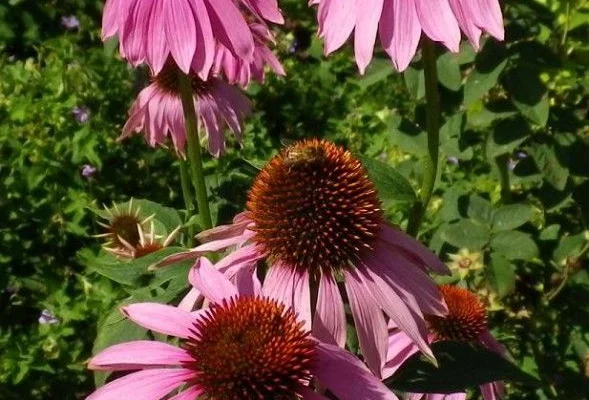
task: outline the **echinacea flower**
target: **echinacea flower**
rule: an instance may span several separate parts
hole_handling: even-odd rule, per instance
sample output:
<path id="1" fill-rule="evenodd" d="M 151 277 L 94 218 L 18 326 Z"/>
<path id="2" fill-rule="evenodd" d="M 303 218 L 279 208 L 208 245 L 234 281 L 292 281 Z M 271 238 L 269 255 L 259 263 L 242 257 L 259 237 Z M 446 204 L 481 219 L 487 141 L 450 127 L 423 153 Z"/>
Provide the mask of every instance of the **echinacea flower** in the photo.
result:
<path id="1" fill-rule="evenodd" d="M 214 60 L 216 41 L 220 42 L 231 51 L 234 56 L 248 61 L 252 60 L 254 49 L 254 41 L 243 13 L 245 9 L 252 18 L 278 23 L 282 23 L 283 19 L 276 0 L 173 0 L 107 0 L 103 11 L 102 30 L 102 38 L 106 39 L 118 34 L 121 56 L 135 66 L 144 63 L 148 64 L 154 74 L 160 73 L 170 55 L 184 73 L 195 71 L 203 80 L 207 79 Z"/>
<path id="2" fill-rule="evenodd" d="M 242 87 L 247 87 L 252 79 L 258 82 L 263 83 L 265 79 L 265 69 L 266 65 L 270 67 L 273 72 L 280 76 L 284 76 L 285 72 L 283 67 L 278 59 L 270 49 L 267 43 L 274 43 L 274 37 L 267 27 L 259 23 L 250 23 L 249 27 L 253 35 L 254 41 L 254 49 L 252 61 L 248 61 L 234 56 L 230 50 L 221 43 L 218 43 L 215 58 L 213 70 L 224 75 L 228 82 L 238 84 Z"/>
<path id="3" fill-rule="evenodd" d="M 129 112 L 130 116 L 123 129 L 121 139 L 128 137 L 133 133 L 143 131 L 145 135 L 146 142 L 151 146 L 164 145 L 169 135 L 177 152 L 183 155 L 186 141 L 185 122 L 178 78 L 178 68 L 170 59 L 165 67 L 159 74 L 154 76 L 151 84 L 140 92 Z M 228 84 L 220 79 L 212 77 L 204 81 L 192 72 L 190 76 L 194 99 L 194 104 L 199 120 L 203 137 L 207 139 L 209 152 L 214 156 L 218 156 L 225 150 L 225 143 L 223 130 L 228 126 L 237 140 L 241 141 L 241 124 L 243 120 L 251 111 L 251 105 L 248 99 L 235 87 Z"/>
<path id="4" fill-rule="evenodd" d="M 264 294 L 252 279 L 235 286 L 203 257 L 195 271 L 198 288 L 210 302 L 211 307 L 191 313 L 172 306 L 154 303 L 131 304 L 122 308 L 123 314 L 132 321 L 151 331 L 178 338 L 181 344 L 177 346 L 156 341 L 134 341 L 111 346 L 93 357 L 89 363 L 91 369 L 109 371 L 134 371 L 103 386 L 90 395 L 87 400 L 145 399 L 193 400 L 197 398 L 255 400 L 286 399 L 325 400 L 335 398 L 342 400 L 393 400 L 397 399 L 357 358 L 339 347 L 320 342 L 311 335 L 293 309 Z M 329 389 L 330 397 L 320 394 Z"/>
<path id="5" fill-rule="evenodd" d="M 425 354 L 432 356 L 426 340 L 427 332 L 423 314 L 444 315 L 446 308 L 437 287 L 426 274 L 427 269 L 447 274 L 447 267 L 421 243 L 385 223 L 375 188 L 362 164 L 348 151 L 328 141 L 311 139 L 293 143 L 277 155 L 260 171 L 248 194 L 247 212 L 239 215 L 232 225 L 219 227 L 201 233 L 198 237 L 204 243 L 188 252 L 173 255 L 162 263 L 168 263 L 235 246 L 235 250 L 217 263 L 216 268 L 234 280 L 242 280 L 245 276 L 255 274 L 260 260 L 265 260 L 268 266 L 263 284 L 266 293 L 293 307 L 312 330 L 314 335 L 323 341 L 343 347 L 346 341 L 346 319 L 340 286 L 345 290 L 358 335 L 360 348 L 369 367 L 378 375 L 384 364 L 387 348 L 387 318 L 391 319 L 404 330 Z M 311 311 L 311 298 L 317 298 L 315 312 Z M 197 300 L 198 293 L 191 291 L 188 296 L 193 300 Z"/>
<path id="6" fill-rule="evenodd" d="M 106 220 L 104 222 L 98 221 L 97 223 L 105 229 L 104 233 L 95 235 L 95 237 L 106 238 L 105 247 L 123 249 L 126 245 L 134 247 L 139 245 L 141 239 L 138 229 L 138 225 L 142 230 L 155 215 L 143 216 L 139 206 L 135 207 L 132 199 L 126 204 L 118 204 L 113 202 L 111 207 L 104 206 L 104 211 L 96 212 Z"/>
<path id="7" fill-rule="evenodd" d="M 430 332 L 430 341 L 447 340 L 454 341 L 475 342 L 502 356 L 507 354 L 506 349 L 492 336 L 487 327 L 487 317 L 484 306 L 474 293 L 456 286 L 444 285 L 440 289 L 448 308 L 448 313 L 445 317 L 437 316 L 426 316 Z M 386 363 L 384 377 L 392 376 L 396 370 L 413 354 L 419 350 L 407 335 L 392 325 L 389 335 L 389 356 Z M 466 400 L 466 392 L 446 394 L 428 394 L 412 393 L 408 395 L 408 400 Z M 480 385 L 480 390 L 485 400 L 495 400 L 503 396 L 504 390 L 504 382 L 490 382 Z"/>
<path id="8" fill-rule="evenodd" d="M 163 239 L 162 235 L 157 235 L 155 231 L 155 225 L 152 218 L 149 231 L 144 231 L 142 224 L 137 224 L 137 232 L 139 236 L 139 242 L 135 245 L 133 245 L 121 237 L 119 235 L 118 239 L 122 244 L 122 246 L 112 247 L 102 247 L 107 251 L 122 258 L 133 259 L 140 258 L 160 250 L 170 245 L 180 230 L 181 226 L 179 226 L 175 229 Z"/>
<path id="9" fill-rule="evenodd" d="M 416 52 L 422 32 L 433 40 L 443 43 L 450 51 L 458 52 L 461 36 L 461 28 L 474 47 L 478 50 L 481 33 L 485 31 L 499 40 L 503 40 L 504 30 L 501 11 L 498 0 L 311 0 L 310 4 L 318 4 L 317 16 L 319 27 L 319 36 L 324 39 L 324 50 L 326 55 L 340 48 L 354 31 L 354 49 L 356 62 L 362 74 L 372 58 L 377 32 L 382 47 L 390 57 L 398 71 L 406 69 Z"/>

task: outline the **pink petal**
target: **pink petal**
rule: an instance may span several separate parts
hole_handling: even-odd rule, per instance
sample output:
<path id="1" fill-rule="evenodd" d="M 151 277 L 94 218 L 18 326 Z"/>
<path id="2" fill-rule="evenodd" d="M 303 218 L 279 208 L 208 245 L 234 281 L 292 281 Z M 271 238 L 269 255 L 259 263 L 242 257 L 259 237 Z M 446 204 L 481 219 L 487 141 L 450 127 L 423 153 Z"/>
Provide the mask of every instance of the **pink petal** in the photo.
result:
<path id="1" fill-rule="evenodd" d="M 232 224 L 218 226 L 208 230 L 200 232 L 196 237 L 200 242 L 208 242 L 232 238 L 242 236 L 248 225 L 253 224 L 253 222 L 248 218 L 246 214 L 242 212 L 235 217 Z"/>
<path id="2" fill-rule="evenodd" d="M 457 393 L 449 394 L 445 395 L 445 400 L 466 400 L 467 396 L 467 394 L 463 392 L 459 393 Z"/>
<path id="3" fill-rule="evenodd" d="M 229 276 L 233 276 L 239 270 L 256 264 L 260 259 L 264 258 L 264 254 L 256 247 L 258 246 L 252 244 L 243 247 L 232 252 L 215 264 L 215 267 L 220 271 Z"/>
<path id="4" fill-rule="evenodd" d="M 309 274 L 307 270 L 298 271 L 291 267 L 278 262 L 270 267 L 264 281 L 263 291 L 265 295 L 283 303 L 287 306 L 292 308 L 298 313 L 300 321 L 304 321 L 304 327 L 307 331 L 311 329 L 310 291 L 309 284 Z"/>
<path id="5" fill-rule="evenodd" d="M 235 275 L 233 280 L 238 291 L 241 296 L 252 296 L 254 297 L 263 295 L 261 282 L 259 280 L 256 273 L 256 269 L 255 265 L 251 265 L 247 267 L 239 269 Z"/>
<path id="6" fill-rule="evenodd" d="M 379 37 L 383 47 L 392 60 L 397 70 L 401 71 L 405 70 L 415 55 L 419 42 L 421 34 L 421 25 L 415 9 L 415 5 L 414 1 L 400 0 L 388 0 L 384 2 L 379 28 Z"/>
<path id="7" fill-rule="evenodd" d="M 213 303 L 220 304 L 225 300 L 238 296 L 237 288 L 221 273 L 215 269 L 209 260 L 205 257 L 201 257 L 193 266 L 189 274 L 189 279 L 191 284 L 202 293 L 205 298 Z"/>
<path id="8" fill-rule="evenodd" d="M 384 281 L 377 275 L 373 273 L 370 269 L 366 268 L 362 272 L 367 275 L 367 279 L 363 279 L 364 290 L 372 293 L 376 302 L 395 323 L 404 332 L 410 337 L 424 354 L 429 358 L 435 361 L 435 358 L 426 340 L 427 336 L 427 329 L 424 321 L 419 309 L 416 304 L 414 298 L 405 298 L 403 301 L 396 292 Z"/>
<path id="9" fill-rule="evenodd" d="M 145 50 L 147 43 L 147 37 L 148 23 L 153 3 L 146 4 L 146 2 L 136 0 L 130 7 L 123 28 L 119 27 L 120 38 L 120 45 L 125 57 L 134 67 L 145 61 Z"/>
<path id="10" fill-rule="evenodd" d="M 171 54 L 179 68 L 186 74 L 190 73 L 190 68 L 196 49 L 196 23 L 190 6 L 186 0 L 165 0 L 165 16 L 166 22 L 165 27 L 166 37 L 170 50 Z"/>
<path id="11" fill-rule="evenodd" d="M 426 314 L 443 316 L 447 314 L 448 310 L 437 285 L 434 282 L 423 270 L 414 266 L 410 263 L 407 263 L 403 257 L 399 257 L 399 254 L 391 251 L 383 246 L 377 245 L 375 250 L 372 256 L 366 258 L 365 262 L 370 265 L 370 268 L 380 276 L 385 281 L 399 292 L 403 292 L 411 294 L 415 299 L 422 313 Z"/>
<path id="12" fill-rule="evenodd" d="M 325 0 L 320 2 L 318 12 L 319 36 L 324 39 L 324 53 L 327 55 L 341 47 L 346 41 L 354 28 L 356 20 L 356 8 L 355 1 L 351 0 Z"/>
<path id="13" fill-rule="evenodd" d="M 259 16 L 268 21 L 278 24 L 284 24 L 284 19 L 281 13 L 276 0 L 245 0 L 244 2 L 250 6 Z"/>
<path id="14" fill-rule="evenodd" d="M 419 351 L 413 342 L 405 333 L 398 329 L 394 329 L 390 334 L 389 332 L 387 355 L 387 360 L 383 369 L 383 378 L 387 378 L 393 375 L 402 364 L 412 355 Z"/>
<path id="15" fill-rule="evenodd" d="M 433 271 L 442 274 L 447 275 L 451 274 L 447 266 L 429 249 L 417 240 L 399 230 L 386 225 L 382 225 L 380 236 L 383 240 L 396 247 L 402 249 L 416 258 L 420 260 Z"/>
<path id="16" fill-rule="evenodd" d="M 197 37 L 195 54 L 192 63 L 193 68 L 197 71 L 200 78 L 206 81 L 214 61 L 215 45 L 215 38 L 212 29 L 211 23 L 207 9 L 203 0 L 194 0 L 190 2 L 196 23 L 196 31 Z"/>
<path id="17" fill-rule="evenodd" d="M 118 29 L 118 23 L 119 13 L 121 12 L 120 7 L 121 0 L 107 0 L 104 7 L 102 18 L 102 27 L 101 36 L 103 40 L 115 35 Z"/>
<path id="18" fill-rule="evenodd" d="M 449 0 L 449 3 L 456 18 L 458 22 L 460 27 L 467 37 L 475 50 L 478 50 L 480 46 L 479 45 L 481 33 L 481 29 L 478 28 L 473 20 L 465 9 L 466 8 L 463 4 L 463 0 Z"/>
<path id="19" fill-rule="evenodd" d="M 88 366 L 89 369 L 98 370 L 126 370 L 141 369 L 151 367 L 176 366 L 180 366 L 184 363 L 194 361 L 193 357 L 183 349 L 161 342 L 144 340 L 124 343 L 114 345 L 104 350 L 92 358 Z"/>
<path id="20" fill-rule="evenodd" d="M 194 308 L 197 302 L 202 299 L 202 295 L 196 288 L 192 287 L 189 291 L 183 298 L 180 302 L 177 307 L 184 311 L 191 312 Z"/>
<path id="21" fill-rule="evenodd" d="M 145 303 L 137 303 L 128 305 L 121 308 L 123 314 L 134 322 L 146 328 L 157 332 L 182 338 L 188 338 L 193 336 L 195 318 L 189 313 L 172 306 L 156 303 L 143 302 Z"/>
<path id="22" fill-rule="evenodd" d="M 147 52 L 146 56 L 149 64 L 152 69 L 153 74 L 158 74 L 163 67 L 169 54 L 169 50 L 167 40 L 162 40 L 166 36 L 165 29 L 164 1 L 155 1 L 153 7 L 148 24 L 147 33 L 147 44 L 146 48 Z"/>
<path id="23" fill-rule="evenodd" d="M 505 347 L 495 339 L 491 333 L 487 330 L 479 335 L 479 341 L 490 350 L 495 352 L 503 356 L 507 356 L 507 351 Z"/>
<path id="24" fill-rule="evenodd" d="M 364 283 L 357 271 L 351 270 L 344 270 L 345 286 L 349 301 L 357 333 L 361 351 L 367 364 L 376 375 L 380 376 L 382 368 L 385 362 L 387 341 L 387 329 L 383 312 Z"/>
<path id="25" fill-rule="evenodd" d="M 415 0 L 416 9 L 421 25 L 424 31 L 432 40 L 442 42 L 451 52 L 458 52 L 461 36 L 457 21 L 449 5 L 448 0 Z"/>
<path id="26" fill-rule="evenodd" d="M 502 13 L 498 0 L 471 0 L 463 3 L 468 11 L 469 17 L 473 19 L 476 25 L 486 31 L 497 39 L 502 41 L 504 38 L 504 29 Z"/>
<path id="27" fill-rule="evenodd" d="M 399 400 L 396 396 L 374 376 L 365 367 L 357 358 L 348 352 L 338 347 L 324 343 L 317 343 L 316 350 L 317 350 L 316 365 L 313 371 L 321 386 L 325 387 L 335 394 L 339 400 Z"/>
<path id="28" fill-rule="evenodd" d="M 331 273 L 323 273 L 320 279 L 318 293 L 317 304 L 313 321 L 313 336 L 326 343 L 337 345 L 343 348 L 346 341 L 346 323 L 344 305 L 336 282 Z"/>
<path id="29" fill-rule="evenodd" d="M 189 381 L 195 377 L 194 372 L 187 369 L 171 369 L 167 368 L 159 369 L 149 369 L 135 372 L 115 380 L 93 392 L 86 400 L 113 400 L 130 399 L 153 400 L 160 400 L 169 393 L 184 383 Z"/>
<path id="30" fill-rule="evenodd" d="M 252 59 L 254 48 L 253 38 L 243 16 L 234 3 L 229 0 L 206 0 L 207 9 L 209 10 L 209 16 L 217 39 L 237 57 L 249 61 Z"/>
<path id="31" fill-rule="evenodd" d="M 356 13 L 355 30 L 354 45 L 356 62 L 362 75 L 365 71 L 372 58 L 377 31 L 383 8 L 383 0 L 356 0 Z"/>

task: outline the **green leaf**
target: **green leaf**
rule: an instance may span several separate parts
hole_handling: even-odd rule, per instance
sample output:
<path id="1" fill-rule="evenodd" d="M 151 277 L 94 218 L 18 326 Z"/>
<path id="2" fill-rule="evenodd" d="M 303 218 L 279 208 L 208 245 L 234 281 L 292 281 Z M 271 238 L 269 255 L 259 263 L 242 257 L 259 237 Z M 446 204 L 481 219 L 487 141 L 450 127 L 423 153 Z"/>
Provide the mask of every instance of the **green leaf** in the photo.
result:
<path id="1" fill-rule="evenodd" d="M 444 341 L 431 344 L 431 347 L 440 367 L 435 366 L 424 357 L 421 353 L 417 353 L 410 357 L 392 377 L 384 382 L 391 389 L 404 392 L 425 393 L 453 393 L 473 389 L 482 384 L 495 381 L 504 381 L 532 385 L 537 385 L 538 381 L 523 371 L 500 355 L 481 346 L 470 343 Z"/>
<path id="2" fill-rule="evenodd" d="M 533 215 L 533 209 L 531 206 L 524 204 L 514 204 L 503 206 L 496 210 L 493 215 L 492 226 L 492 230 L 497 231 L 503 231 L 515 229 L 529 221 Z"/>
<path id="3" fill-rule="evenodd" d="M 493 211 L 491 203 L 487 200 L 473 193 L 468 199 L 468 203 L 467 212 L 468 217 L 486 225 L 490 225 L 492 222 Z"/>
<path id="4" fill-rule="evenodd" d="M 562 165 L 556 155 L 553 147 L 546 144 L 542 144 L 533 149 L 532 152 L 535 162 L 538 168 L 542 173 L 546 181 L 556 189 L 560 191 L 564 190 L 569 176 L 569 170 Z"/>
<path id="5" fill-rule="evenodd" d="M 505 154 L 511 153 L 523 143 L 529 136 L 531 132 L 525 121 L 520 117 L 512 119 L 508 119 L 498 122 L 488 136 L 486 146 L 487 157 L 492 158 Z"/>
<path id="6" fill-rule="evenodd" d="M 141 199 L 134 199 L 133 202 L 136 206 L 140 207 L 141 213 L 148 216 L 154 214 L 156 219 L 164 225 L 169 232 L 178 227 L 182 225 L 183 223 L 178 213 L 175 209 L 161 205 L 161 204 L 149 200 Z"/>
<path id="7" fill-rule="evenodd" d="M 583 232 L 579 234 L 573 235 L 563 237 L 557 247 L 554 251 L 553 256 L 553 260 L 559 265 L 563 262 L 569 257 L 577 257 L 587 242 L 585 238 Z"/>
<path id="8" fill-rule="evenodd" d="M 406 203 L 415 201 L 416 195 L 410 183 L 405 177 L 392 167 L 375 159 L 363 156 L 358 157 L 366 169 L 370 178 L 377 188 L 380 199 L 385 202 L 402 202 Z"/>
<path id="9" fill-rule="evenodd" d="M 110 312 L 99 326 L 98 329 L 92 352 L 94 355 L 106 348 L 115 344 L 136 340 L 147 339 L 147 334 L 146 330 L 125 318 L 120 312 L 120 307 L 135 302 L 135 299 L 127 299 L 118 305 Z M 109 373 L 107 372 L 97 372 L 94 376 L 95 385 L 98 387 L 103 385 Z"/>
<path id="10" fill-rule="evenodd" d="M 534 123 L 541 126 L 545 126 L 547 122 L 549 113 L 549 101 L 546 89 L 539 77 L 539 73 L 535 70 L 531 68 L 523 66 L 519 66 L 510 70 L 506 75 L 505 86 L 512 97 L 512 101 L 521 114 L 529 120 Z"/>
<path id="11" fill-rule="evenodd" d="M 536 244 L 528 234 L 517 231 L 505 231 L 497 234 L 491 241 L 491 246 L 494 251 L 507 259 L 530 260 L 538 256 L 539 251 Z"/>
<path id="12" fill-rule="evenodd" d="M 425 96 L 425 81 L 424 72 L 422 68 L 416 68 L 411 65 L 404 71 L 404 77 L 407 88 L 412 97 L 416 100 L 419 100 Z"/>
<path id="13" fill-rule="evenodd" d="M 539 235 L 539 240 L 546 241 L 557 240 L 559 236 L 559 233 L 561 228 L 560 224 L 553 224 L 548 226 L 541 231 Z"/>
<path id="14" fill-rule="evenodd" d="M 452 91 L 459 91 L 462 85 L 462 77 L 457 56 L 453 53 L 447 52 L 437 58 L 437 68 L 438 78 L 441 84 Z"/>
<path id="15" fill-rule="evenodd" d="M 516 275 L 513 267 L 511 264 L 506 258 L 499 254 L 492 253 L 489 266 L 486 271 L 489 282 L 500 297 L 503 297 L 513 292 L 515 288 Z"/>
<path id="16" fill-rule="evenodd" d="M 499 78 L 507 63 L 507 60 L 504 60 L 489 70 L 474 69 L 469 75 L 466 80 L 464 90 L 464 105 L 468 107 L 472 103 L 481 98 L 498 83 Z"/>
<path id="17" fill-rule="evenodd" d="M 368 87 L 380 82 L 384 80 L 393 73 L 393 66 L 390 59 L 378 58 L 374 58 L 370 64 L 367 68 L 365 74 L 358 80 L 358 84 L 360 88 L 365 89 Z"/>
<path id="18" fill-rule="evenodd" d="M 128 262 L 122 261 L 109 253 L 102 251 L 96 256 L 88 249 L 84 249 L 78 253 L 81 263 L 85 265 L 91 270 L 96 272 L 114 281 L 124 285 L 132 286 L 145 285 L 155 276 L 154 272 L 148 271 L 148 267 L 165 257 L 186 250 L 180 247 L 168 247 L 142 257 Z"/>
<path id="19" fill-rule="evenodd" d="M 485 246 L 489 242 L 491 235 L 488 227 L 475 221 L 468 219 L 463 219 L 455 223 L 447 226 L 443 234 L 443 239 L 455 247 L 462 248 L 467 248 L 473 250 L 479 250 Z"/>

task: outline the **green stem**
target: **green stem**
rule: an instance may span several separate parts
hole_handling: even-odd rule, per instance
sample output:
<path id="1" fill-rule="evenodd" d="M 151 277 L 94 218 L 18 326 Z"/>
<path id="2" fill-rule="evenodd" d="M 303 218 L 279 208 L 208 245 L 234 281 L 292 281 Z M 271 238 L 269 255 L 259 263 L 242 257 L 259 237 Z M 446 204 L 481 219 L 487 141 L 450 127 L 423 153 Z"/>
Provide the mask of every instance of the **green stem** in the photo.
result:
<path id="1" fill-rule="evenodd" d="M 187 165 L 187 161 L 183 159 L 179 160 L 181 183 L 183 197 L 187 213 L 187 221 L 190 221 L 191 217 L 195 214 L 194 202 L 190 180 L 190 177 Z M 190 248 L 193 244 L 194 232 L 194 225 L 188 225 L 188 233 L 189 239 L 187 244 Z"/>
<path id="2" fill-rule="evenodd" d="M 436 63 L 435 43 L 428 38 L 426 36 L 422 42 L 422 59 L 424 68 L 426 107 L 427 155 L 424 161 L 423 172 L 423 178 L 421 186 L 421 199 L 414 204 L 409 220 L 407 232 L 413 236 L 417 235 L 422 220 L 433 193 L 437 175 L 439 152 L 440 104 L 438 89 L 438 83 Z"/>
<path id="3" fill-rule="evenodd" d="M 495 158 L 495 162 L 498 169 L 500 181 L 501 193 L 501 198 L 505 204 L 511 203 L 512 197 L 508 165 L 509 161 L 509 155 L 505 154 L 499 156 Z"/>
<path id="4" fill-rule="evenodd" d="M 202 156 L 202 151 L 198 131 L 198 121 L 195 108 L 191 82 L 190 77 L 179 70 L 178 78 L 181 94 L 182 105 L 185 121 L 188 159 L 193 182 L 195 189 L 199 215 L 201 220 L 201 228 L 204 230 L 212 228 L 212 221 L 209 207 L 208 196 L 204 175 Z"/>

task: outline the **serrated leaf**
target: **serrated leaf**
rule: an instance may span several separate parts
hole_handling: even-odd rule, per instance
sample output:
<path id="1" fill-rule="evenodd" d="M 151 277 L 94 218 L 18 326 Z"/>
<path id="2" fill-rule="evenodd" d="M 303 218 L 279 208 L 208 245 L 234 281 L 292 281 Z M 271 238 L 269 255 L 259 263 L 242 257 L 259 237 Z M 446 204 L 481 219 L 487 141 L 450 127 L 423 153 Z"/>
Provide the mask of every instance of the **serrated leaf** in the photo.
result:
<path id="1" fill-rule="evenodd" d="M 533 215 L 533 210 L 531 206 L 523 204 L 513 204 L 500 207 L 500 208 L 494 211 L 492 221 L 492 230 L 497 231 L 503 231 L 515 229 L 529 221 Z"/>
<path id="2" fill-rule="evenodd" d="M 523 66 L 519 66 L 510 70 L 506 75 L 506 87 L 512 98 L 512 102 L 524 117 L 538 125 L 545 126 L 548 119 L 549 111 L 549 101 L 546 89 L 539 77 L 539 73 L 533 69 Z"/>
<path id="3" fill-rule="evenodd" d="M 385 202 L 414 202 L 416 197 L 414 190 L 410 183 L 405 177 L 392 167 L 375 159 L 363 156 L 358 157 L 366 169 L 371 180 L 377 188 L 380 199 Z"/>
<path id="4" fill-rule="evenodd" d="M 577 257 L 582 249 L 587 243 L 583 233 L 579 233 L 581 234 L 567 236 L 563 237 L 560 241 L 557 247 L 554 251 L 553 256 L 554 261 L 559 265 L 569 257 Z"/>
<path id="5" fill-rule="evenodd" d="M 453 53 L 447 52 L 438 57 L 436 62 L 438 77 L 439 80 L 442 85 L 451 90 L 456 91 L 460 90 L 462 83 L 462 77 L 457 56 Z"/>
<path id="6" fill-rule="evenodd" d="M 528 234 L 517 231 L 506 231 L 498 233 L 492 240 L 490 244 L 492 249 L 497 253 L 507 259 L 530 260 L 538 256 L 539 251 L 536 244 Z"/>
<path id="7" fill-rule="evenodd" d="M 525 141 L 529 136 L 531 132 L 524 120 L 518 117 L 517 118 L 502 120 L 496 124 L 487 139 L 486 148 L 487 155 L 490 159 L 504 154 L 511 153 Z"/>
<path id="8" fill-rule="evenodd" d="M 562 165 L 555 154 L 554 148 L 545 144 L 543 144 L 536 147 L 532 150 L 534 160 L 538 168 L 542 173 L 546 181 L 552 185 L 556 189 L 560 191 L 564 190 L 569 176 L 569 170 Z"/>
<path id="9" fill-rule="evenodd" d="M 468 199 L 468 203 L 467 212 L 468 217 L 477 221 L 484 224 L 489 225 L 492 223 L 493 213 L 493 209 L 491 203 L 487 200 L 473 193 Z"/>
<path id="10" fill-rule="evenodd" d="M 467 248 L 473 250 L 479 250 L 485 246 L 489 241 L 491 237 L 489 228 L 481 223 L 468 219 L 463 219 L 455 223 L 447 226 L 443 234 L 443 238 L 452 245 L 459 248 Z"/>
<path id="11" fill-rule="evenodd" d="M 474 69 L 467 77 L 464 87 L 464 102 L 465 106 L 468 106 L 477 100 L 481 98 L 498 83 L 499 77 L 507 64 L 507 60 L 504 60 L 490 70 L 484 70 Z"/>
<path id="12" fill-rule="evenodd" d="M 537 380 L 523 371 L 500 355 L 481 346 L 469 343 L 459 342 L 442 341 L 432 344 L 431 347 L 440 367 L 435 366 L 424 357 L 421 353 L 417 353 L 410 357 L 392 377 L 385 381 L 386 385 L 391 389 L 405 392 L 422 393 L 453 393 L 473 389 L 482 384 L 495 381 L 503 381 L 534 385 L 538 384 Z"/>
<path id="13" fill-rule="evenodd" d="M 413 66 L 409 66 L 404 73 L 404 78 L 408 91 L 415 100 L 419 100 L 425 96 L 425 81 L 424 72 L 422 68 L 416 68 Z"/>
<path id="14" fill-rule="evenodd" d="M 394 70 L 390 59 L 380 58 L 374 58 L 371 62 L 367 68 L 365 73 L 357 82 L 359 86 L 363 89 L 385 80 L 388 76 L 392 74 Z"/>

